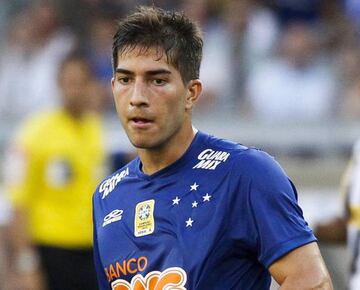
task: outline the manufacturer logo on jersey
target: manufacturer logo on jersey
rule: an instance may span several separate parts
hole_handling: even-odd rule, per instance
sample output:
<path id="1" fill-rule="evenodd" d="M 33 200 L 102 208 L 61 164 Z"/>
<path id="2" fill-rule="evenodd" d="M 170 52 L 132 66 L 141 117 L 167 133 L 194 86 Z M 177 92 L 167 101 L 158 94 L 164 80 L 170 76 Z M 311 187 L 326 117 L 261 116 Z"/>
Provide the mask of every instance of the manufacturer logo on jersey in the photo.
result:
<path id="1" fill-rule="evenodd" d="M 117 209 L 115 209 L 107 215 L 106 215 L 104 219 L 103 224 L 102 226 L 105 227 L 107 225 L 120 220 L 122 219 L 123 210 Z"/>
<path id="2" fill-rule="evenodd" d="M 223 151 L 215 151 L 211 149 L 204 149 L 198 156 L 198 160 L 201 160 L 192 168 L 195 169 L 200 169 L 215 170 L 217 166 L 221 163 L 223 163 L 227 160 L 230 155 L 230 153 Z"/>
<path id="3" fill-rule="evenodd" d="M 108 196 L 109 193 L 112 192 L 119 182 L 125 177 L 129 175 L 129 168 L 126 168 L 126 169 L 106 180 L 100 185 L 99 192 L 102 193 L 102 199 L 103 199 Z"/>
<path id="4" fill-rule="evenodd" d="M 134 233 L 136 237 L 139 237 L 151 234 L 154 232 L 155 225 L 154 218 L 154 212 L 155 200 L 147 200 L 136 205 L 135 214 L 134 229 Z"/>
<path id="5" fill-rule="evenodd" d="M 132 278 L 131 283 L 125 280 L 121 279 L 114 281 L 111 285 L 113 290 L 186 290 L 185 285 L 187 280 L 187 276 L 185 271 L 181 268 L 177 267 L 167 268 L 164 272 L 154 271 L 150 272 L 144 277 L 140 274 L 138 274 Z"/>

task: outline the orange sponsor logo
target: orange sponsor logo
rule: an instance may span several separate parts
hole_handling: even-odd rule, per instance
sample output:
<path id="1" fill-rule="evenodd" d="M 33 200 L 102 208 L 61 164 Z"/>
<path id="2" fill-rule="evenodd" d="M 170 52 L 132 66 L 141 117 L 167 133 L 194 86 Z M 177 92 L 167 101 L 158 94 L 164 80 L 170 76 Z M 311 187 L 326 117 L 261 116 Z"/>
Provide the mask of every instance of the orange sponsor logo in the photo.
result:
<path id="1" fill-rule="evenodd" d="M 132 258 L 128 260 L 124 260 L 122 263 L 116 262 L 115 264 L 111 264 L 108 267 L 104 268 L 105 273 L 109 282 L 122 276 L 125 276 L 129 274 L 135 274 L 138 272 L 144 271 L 146 268 L 148 264 L 148 260 L 146 256 L 142 256 L 138 258 Z"/>
<path id="2" fill-rule="evenodd" d="M 111 285 L 113 290 L 186 290 L 185 285 L 187 280 L 187 276 L 185 271 L 178 267 L 169 268 L 162 272 L 157 271 L 153 271 L 149 273 L 144 277 L 140 274 L 138 274 L 132 278 L 131 283 L 125 280 L 121 279 L 114 281 Z"/>

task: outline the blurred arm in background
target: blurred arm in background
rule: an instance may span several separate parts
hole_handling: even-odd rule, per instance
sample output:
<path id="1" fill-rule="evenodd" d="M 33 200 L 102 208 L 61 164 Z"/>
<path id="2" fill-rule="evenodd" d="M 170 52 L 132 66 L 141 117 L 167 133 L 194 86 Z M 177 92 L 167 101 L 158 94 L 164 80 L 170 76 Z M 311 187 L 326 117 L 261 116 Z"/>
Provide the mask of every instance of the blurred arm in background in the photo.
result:
<path id="1" fill-rule="evenodd" d="M 350 253 L 350 264 L 348 284 L 348 290 L 355 290 L 360 289 L 360 261 L 359 257 L 360 249 L 360 142 L 357 142 L 354 147 L 353 156 L 346 171 L 345 172 L 342 185 L 343 190 L 345 193 L 344 212 L 341 216 L 322 224 L 317 225 L 315 228 L 315 234 L 318 238 L 320 242 L 329 243 L 346 243 Z"/>
<path id="2" fill-rule="evenodd" d="M 343 214 L 332 219 L 326 222 L 317 224 L 314 229 L 315 234 L 319 241 L 321 242 L 337 244 L 342 244 L 346 243 L 347 237 L 347 224 L 350 218 L 350 210 L 348 200 L 349 188 L 351 180 L 350 180 L 353 173 L 354 167 L 354 162 L 350 161 L 346 170 L 344 174 L 343 179 L 341 185 L 341 190 L 343 193 L 344 197 Z"/>

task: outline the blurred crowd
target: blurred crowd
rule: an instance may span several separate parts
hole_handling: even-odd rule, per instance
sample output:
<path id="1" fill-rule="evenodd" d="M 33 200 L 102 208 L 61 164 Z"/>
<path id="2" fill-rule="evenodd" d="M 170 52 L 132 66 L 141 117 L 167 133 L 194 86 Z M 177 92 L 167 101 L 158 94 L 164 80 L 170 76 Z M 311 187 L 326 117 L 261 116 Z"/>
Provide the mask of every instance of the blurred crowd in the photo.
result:
<path id="1" fill-rule="evenodd" d="M 112 36 L 117 20 L 137 5 L 154 3 L 159 7 L 182 10 L 201 25 L 205 40 L 203 63 L 200 75 L 206 89 L 197 109 L 200 114 L 222 109 L 238 113 L 239 117 L 253 117 L 267 122 L 288 121 L 322 121 L 337 118 L 355 118 L 360 115 L 360 37 L 360 2 L 352 0 L 190 0 L 76 0 L 2 0 L 0 12 L 0 113 L 1 123 L 16 123 L 35 112 L 56 106 L 59 98 L 56 71 L 63 58 L 73 49 L 81 49 L 90 59 L 96 81 L 89 90 L 95 107 L 106 114 L 114 114 L 109 82 L 111 77 L 111 54 Z"/>

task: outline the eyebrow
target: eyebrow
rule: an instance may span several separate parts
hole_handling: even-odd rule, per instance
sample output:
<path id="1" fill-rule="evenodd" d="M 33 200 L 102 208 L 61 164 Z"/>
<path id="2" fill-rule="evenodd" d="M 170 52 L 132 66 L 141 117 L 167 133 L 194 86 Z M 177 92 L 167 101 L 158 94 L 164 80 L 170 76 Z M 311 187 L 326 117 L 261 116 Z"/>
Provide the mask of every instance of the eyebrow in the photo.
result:
<path id="1" fill-rule="evenodd" d="M 153 76 L 155 75 L 162 74 L 171 74 L 171 71 L 164 69 L 158 69 L 154 70 L 150 70 L 145 72 L 145 74 Z M 134 75 L 134 72 L 131 71 L 126 69 L 118 68 L 114 71 L 117 73 L 120 73 L 128 75 Z"/>

